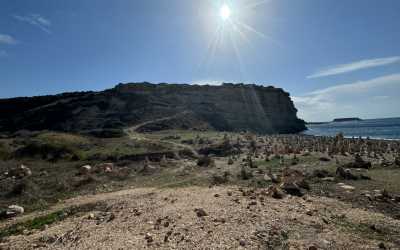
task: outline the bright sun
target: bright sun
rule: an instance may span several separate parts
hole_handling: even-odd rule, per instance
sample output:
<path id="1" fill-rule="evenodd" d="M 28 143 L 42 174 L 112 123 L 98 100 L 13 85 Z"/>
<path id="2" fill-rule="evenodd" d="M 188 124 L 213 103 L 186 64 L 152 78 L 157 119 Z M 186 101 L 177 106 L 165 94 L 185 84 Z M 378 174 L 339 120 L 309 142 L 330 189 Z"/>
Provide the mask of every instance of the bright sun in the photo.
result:
<path id="1" fill-rule="evenodd" d="M 229 6 L 225 4 L 221 7 L 220 12 L 220 16 L 224 21 L 230 18 L 231 14 L 231 10 Z"/>

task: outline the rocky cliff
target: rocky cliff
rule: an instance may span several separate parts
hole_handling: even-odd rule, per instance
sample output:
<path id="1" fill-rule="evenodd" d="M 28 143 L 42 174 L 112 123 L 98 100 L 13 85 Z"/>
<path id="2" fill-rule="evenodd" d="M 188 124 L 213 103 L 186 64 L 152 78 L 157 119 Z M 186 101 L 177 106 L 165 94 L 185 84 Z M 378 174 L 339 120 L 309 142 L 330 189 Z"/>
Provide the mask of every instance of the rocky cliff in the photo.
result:
<path id="1" fill-rule="evenodd" d="M 89 130 L 138 126 L 144 131 L 151 129 L 186 128 L 200 124 L 202 128 L 209 127 L 223 131 L 237 131 L 248 130 L 261 133 L 295 133 L 305 129 L 304 121 L 297 118 L 295 108 L 288 93 L 278 88 L 239 84 L 224 84 L 220 86 L 204 86 L 176 84 L 127 83 L 118 85 L 114 88 L 99 92 L 86 92 L 68 93 L 50 96 L 16 98 L 0 100 L 0 131 L 7 132 L 13 132 L 24 129 L 33 130 L 85 131 Z"/>

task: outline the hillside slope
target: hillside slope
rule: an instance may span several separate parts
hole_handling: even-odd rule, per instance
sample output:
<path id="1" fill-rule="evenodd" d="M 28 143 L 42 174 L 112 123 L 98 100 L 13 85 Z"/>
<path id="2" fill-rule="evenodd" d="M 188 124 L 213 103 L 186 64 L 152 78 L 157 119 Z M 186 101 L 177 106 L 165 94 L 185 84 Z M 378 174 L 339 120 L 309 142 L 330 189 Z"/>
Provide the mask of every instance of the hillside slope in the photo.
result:
<path id="1" fill-rule="evenodd" d="M 297 111 L 290 98 L 289 94 L 278 88 L 239 84 L 225 84 L 221 86 L 202 86 L 179 84 L 128 83 L 130 84 L 119 84 L 114 88 L 99 92 L 91 92 L 69 93 L 51 96 L 6 99 L 0 100 L 0 132 L 13 132 L 24 129 L 31 130 L 84 131 L 96 129 L 123 128 L 150 121 L 178 115 L 184 113 L 183 125 L 176 125 L 196 128 L 196 124 L 202 121 L 217 130 L 224 131 L 237 131 L 248 130 L 263 133 L 295 133 L 305 129 L 304 121 L 298 119 L 296 115 Z M 163 127 L 161 124 L 152 127 Z M 171 123 L 176 124 L 176 120 Z"/>

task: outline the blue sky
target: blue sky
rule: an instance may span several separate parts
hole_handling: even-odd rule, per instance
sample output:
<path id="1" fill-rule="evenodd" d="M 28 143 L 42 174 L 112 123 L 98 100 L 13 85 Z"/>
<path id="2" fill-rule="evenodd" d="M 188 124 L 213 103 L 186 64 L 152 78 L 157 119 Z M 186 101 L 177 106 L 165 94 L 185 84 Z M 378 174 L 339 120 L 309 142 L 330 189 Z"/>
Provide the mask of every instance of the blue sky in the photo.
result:
<path id="1" fill-rule="evenodd" d="M 67 91 L 108 89 L 121 82 L 134 82 L 139 81 L 181 83 L 216 84 L 223 81 L 254 83 L 281 87 L 291 93 L 302 118 L 315 121 L 327 120 L 340 116 L 357 116 L 365 118 L 400 116 L 400 0 L 323 0 L 228 0 L 112 0 L 2 0 L 0 4 L 0 98 L 52 94 Z M 222 20 L 219 9 L 225 4 L 231 9 L 229 20 Z"/>

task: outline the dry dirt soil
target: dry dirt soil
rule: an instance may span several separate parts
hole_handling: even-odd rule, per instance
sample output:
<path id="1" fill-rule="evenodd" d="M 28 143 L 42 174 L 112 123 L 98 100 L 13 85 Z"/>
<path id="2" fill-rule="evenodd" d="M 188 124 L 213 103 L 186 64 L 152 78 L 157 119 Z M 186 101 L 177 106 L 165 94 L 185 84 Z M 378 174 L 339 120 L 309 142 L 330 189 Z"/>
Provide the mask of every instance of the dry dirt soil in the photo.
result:
<path id="1" fill-rule="evenodd" d="M 301 198 L 290 196 L 280 199 L 271 198 L 264 189 L 245 189 L 233 186 L 223 187 L 196 187 L 172 189 L 139 188 L 110 193 L 78 197 L 62 202 L 48 211 L 56 211 L 69 206 L 82 206 L 86 204 L 98 204 L 92 211 L 76 214 L 40 230 L 28 231 L 21 235 L 8 237 L 0 243 L 0 249 L 377 249 L 382 248 L 399 249 L 400 240 L 400 221 L 384 215 L 357 208 L 352 208 L 351 204 L 341 202 L 330 198 L 307 196 Z M 38 215 L 37 212 L 13 219 L 10 224 L 25 220 Z"/>

